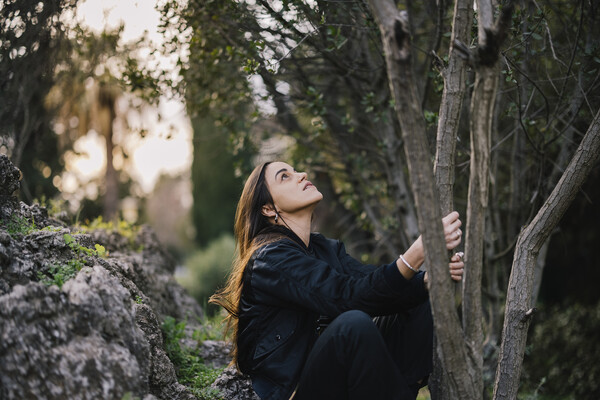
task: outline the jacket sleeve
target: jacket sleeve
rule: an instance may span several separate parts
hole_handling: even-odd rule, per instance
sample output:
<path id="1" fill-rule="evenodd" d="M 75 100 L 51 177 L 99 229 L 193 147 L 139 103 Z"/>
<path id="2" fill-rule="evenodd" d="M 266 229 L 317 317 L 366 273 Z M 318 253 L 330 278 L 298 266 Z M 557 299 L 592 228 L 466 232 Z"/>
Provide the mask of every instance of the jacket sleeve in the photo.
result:
<path id="1" fill-rule="evenodd" d="M 395 262 L 379 267 L 367 267 L 369 273 L 359 274 L 349 274 L 332 267 L 326 262 L 307 255 L 304 251 L 290 241 L 282 240 L 265 246 L 258 250 L 252 266 L 251 286 L 256 300 L 269 305 L 308 309 L 315 313 L 334 317 L 345 311 L 355 309 L 364 311 L 373 316 L 391 314 L 420 304 L 426 300 L 428 295 L 423 283 L 423 273 L 418 274 L 410 280 L 406 280 L 397 269 Z M 353 264 L 353 268 L 357 268 L 358 264 Z"/>

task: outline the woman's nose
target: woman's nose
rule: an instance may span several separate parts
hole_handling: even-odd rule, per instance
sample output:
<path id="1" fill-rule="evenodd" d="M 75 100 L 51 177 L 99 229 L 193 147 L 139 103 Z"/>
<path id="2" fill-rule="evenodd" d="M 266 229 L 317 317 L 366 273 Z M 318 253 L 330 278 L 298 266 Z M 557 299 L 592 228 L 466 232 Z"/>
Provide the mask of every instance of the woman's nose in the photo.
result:
<path id="1" fill-rule="evenodd" d="M 303 181 L 303 180 L 307 179 L 307 173 L 305 172 L 300 172 L 299 174 L 298 172 L 299 180 L 299 181 Z"/>

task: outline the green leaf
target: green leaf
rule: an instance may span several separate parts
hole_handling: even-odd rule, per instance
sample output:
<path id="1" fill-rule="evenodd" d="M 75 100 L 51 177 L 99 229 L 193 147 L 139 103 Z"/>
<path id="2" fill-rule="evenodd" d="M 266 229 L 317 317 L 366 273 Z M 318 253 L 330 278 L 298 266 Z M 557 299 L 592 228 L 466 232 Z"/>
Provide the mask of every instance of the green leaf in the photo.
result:
<path id="1" fill-rule="evenodd" d="M 99 244 L 95 244 L 95 249 L 98 256 L 103 257 L 106 255 L 106 251 L 105 247 Z"/>
<path id="2" fill-rule="evenodd" d="M 64 240 L 67 245 L 70 245 L 75 242 L 75 239 L 69 234 L 64 234 L 63 236 Z"/>

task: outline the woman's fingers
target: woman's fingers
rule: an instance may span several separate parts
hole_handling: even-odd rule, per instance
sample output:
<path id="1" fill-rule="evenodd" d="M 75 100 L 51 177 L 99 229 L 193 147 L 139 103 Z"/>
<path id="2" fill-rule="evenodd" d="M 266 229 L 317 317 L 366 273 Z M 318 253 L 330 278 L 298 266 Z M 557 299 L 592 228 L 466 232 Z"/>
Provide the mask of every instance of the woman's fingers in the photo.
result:
<path id="1" fill-rule="evenodd" d="M 464 271 L 464 263 L 462 259 L 464 253 L 461 252 L 454 254 L 451 258 L 449 265 L 450 273 L 452 279 L 456 281 L 461 281 Z"/>
<path id="2" fill-rule="evenodd" d="M 441 219 L 443 223 L 444 223 L 444 226 L 447 223 L 451 223 L 458 219 L 459 218 L 459 214 L 457 211 L 453 211 Z"/>
<path id="3" fill-rule="evenodd" d="M 459 229 L 462 224 L 458 212 L 454 211 L 442 219 L 447 249 L 451 250 L 457 247 L 461 243 L 462 231 Z"/>

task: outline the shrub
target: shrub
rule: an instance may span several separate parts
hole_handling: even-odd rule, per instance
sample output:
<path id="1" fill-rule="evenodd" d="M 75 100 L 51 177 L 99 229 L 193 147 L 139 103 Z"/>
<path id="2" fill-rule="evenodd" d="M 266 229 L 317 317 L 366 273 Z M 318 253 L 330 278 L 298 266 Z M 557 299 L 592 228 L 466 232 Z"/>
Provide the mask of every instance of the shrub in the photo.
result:
<path id="1" fill-rule="evenodd" d="M 525 357 L 523 368 L 524 390 L 537 389 L 542 398 L 581 399 L 600 399 L 600 344 L 597 339 L 600 331 L 600 302 L 594 306 L 586 306 L 578 304 L 574 304 L 567 307 L 557 307 L 541 312 L 536 320 L 538 321 L 532 328 L 529 340 L 530 344 Z M 549 394 L 556 397 L 548 397 Z"/>
<path id="2" fill-rule="evenodd" d="M 225 235 L 213 241 L 206 248 L 196 252 L 185 260 L 186 271 L 177 277 L 180 284 L 201 304 L 206 304 L 210 296 L 220 287 L 225 283 L 228 273 L 230 272 L 235 250 L 235 241 L 231 235 Z M 205 310 L 213 315 L 218 309 L 217 307 L 210 305 Z"/>

